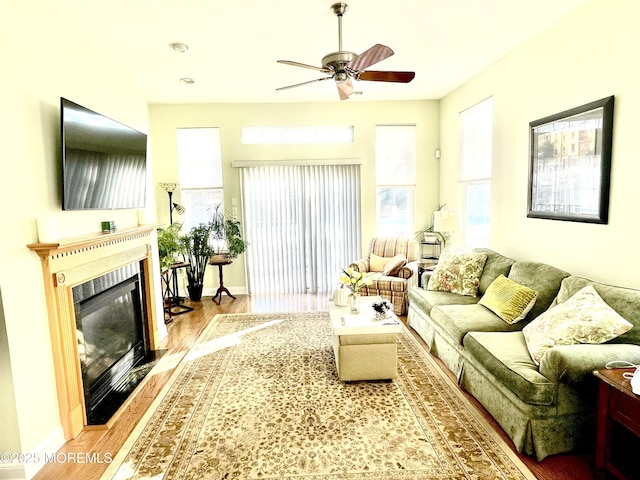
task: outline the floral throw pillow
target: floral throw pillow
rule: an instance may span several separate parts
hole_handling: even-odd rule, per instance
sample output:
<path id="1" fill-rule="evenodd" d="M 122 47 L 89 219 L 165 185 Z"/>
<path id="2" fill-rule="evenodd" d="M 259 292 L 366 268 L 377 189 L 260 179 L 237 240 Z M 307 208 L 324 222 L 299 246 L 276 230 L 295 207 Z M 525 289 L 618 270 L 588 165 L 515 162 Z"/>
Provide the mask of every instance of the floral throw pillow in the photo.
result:
<path id="1" fill-rule="evenodd" d="M 470 296 L 476 296 L 478 291 L 479 283 L 479 279 L 482 273 L 487 257 L 485 253 L 471 253 L 463 254 L 445 253 L 440 256 L 439 262 L 429 280 L 427 290 L 455 293 Z"/>
<path id="2" fill-rule="evenodd" d="M 556 345 L 585 344 L 600 344 L 611 340 L 630 330 L 634 326 L 605 303 L 591 284 L 577 292 L 567 300 L 549 309 L 523 328 L 523 332 L 528 349 L 534 362 L 539 365 L 541 359 L 545 352 Z"/>

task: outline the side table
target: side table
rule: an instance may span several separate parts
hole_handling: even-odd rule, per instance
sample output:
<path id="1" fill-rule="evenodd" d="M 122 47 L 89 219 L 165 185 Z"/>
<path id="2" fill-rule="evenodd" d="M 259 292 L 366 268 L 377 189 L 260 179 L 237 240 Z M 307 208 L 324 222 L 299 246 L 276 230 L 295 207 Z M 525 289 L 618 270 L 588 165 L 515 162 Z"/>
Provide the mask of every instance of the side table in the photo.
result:
<path id="1" fill-rule="evenodd" d="M 165 323 L 169 323 L 173 320 L 173 316 L 189 312 L 194 310 L 193 308 L 182 304 L 184 298 L 179 296 L 178 291 L 178 287 L 177 270 L 183 268 L 189 267 L 189 263 L 183 262 L 178 262 L 169 266 L 169 268 L 161 272 L 164 311 L 165 315 Z M 176 311 L 173 309 L 179 309 Z"/>
<path id="2" fill-rule="evenodd" d="M 595 377 L 599 379 L 598 394 L 597 429 L 595 453 L 595 466 L 597 478 L 605 479 L 608 474 L 618 479 L 637 478 L 638 469 L 636 456 L 640 447 L 640 396 L 634 394 L 631 388 L 630 381 L 623 377 L 623 372 L 634 372 L 636 368 L 618 368 L 616 369 L 603 369 L 594 372 Z"/>
<path id="3" fill-rule="evenodd" d="M 220 304 L 221 302 L 223 292 L 233 299 L 237 299 L 229 291 L 224 285 L 223 280 L 223 266 L 230 265 L 233 261 L 229 259 L 225 259 L 223 260 L 210 260 L 209 263 L 211 265 L 218 266 L 219 272 L 219 286 L 215 294 L 211 300 L 215 302 L 217 297 L 220 297 L 217 303 Z"/>

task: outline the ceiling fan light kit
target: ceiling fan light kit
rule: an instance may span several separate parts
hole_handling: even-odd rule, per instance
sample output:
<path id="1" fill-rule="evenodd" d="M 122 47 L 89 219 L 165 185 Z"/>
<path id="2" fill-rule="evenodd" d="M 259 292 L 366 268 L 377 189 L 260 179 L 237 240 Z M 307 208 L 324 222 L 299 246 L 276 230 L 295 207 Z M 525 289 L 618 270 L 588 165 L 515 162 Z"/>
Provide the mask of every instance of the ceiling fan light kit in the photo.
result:
<path id="1" fill-rule="evenodd" d="M 355 93 L 353 88 L 352 79 L 358 80 L 383 82 L 406 83 L 410 82 L 415 76 L 415 72 L 375 71 L 366 71 L 367 68 L 393 55 L 393 49 L 378 43 L 359 55 L 342 49 L 342 17 L 348 9 L 347 3 L 334 3 L 331 7 L 334 13 L 338 18 L 338 26 L 339 48 L 337 52 L 330 53 L 323 57 L 321 67 L 301 63 L 287 60 L 278 60 L 279 63 L 316 70 L 329 75 L 329 76 L 279 88 L 275 90 L 283 90 L 332 79 L 336 82 L 337 89 L 341 100 L 345 100 Z"/>

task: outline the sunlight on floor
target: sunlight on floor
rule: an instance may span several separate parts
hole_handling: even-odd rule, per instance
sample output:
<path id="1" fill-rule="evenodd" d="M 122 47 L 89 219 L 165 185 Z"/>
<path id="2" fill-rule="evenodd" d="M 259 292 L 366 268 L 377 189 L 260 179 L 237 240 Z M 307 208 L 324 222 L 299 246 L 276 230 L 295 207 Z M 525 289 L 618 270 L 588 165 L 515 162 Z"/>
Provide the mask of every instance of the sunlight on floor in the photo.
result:
<path id="1" fill-rule="evenodd" d="M 310 294 L 252 294 L 248 297 L 250 304 L 251 312 L 296 311 L 323 310 L 328 310 L 328 296 L 325 294 L 308 293 Z"/>
<path id="2" fill-rule="evenodd" d="M 208 354 L 239 344 L 242 336 L 255 331 L 263 329 L 275 324 L 282 322 L 284 320 L 274 320 L 254 327 L 237 332 L 203 343 L 195 345 L 187 354 L 184 359 L 184 361 L 191 361 Z"/>

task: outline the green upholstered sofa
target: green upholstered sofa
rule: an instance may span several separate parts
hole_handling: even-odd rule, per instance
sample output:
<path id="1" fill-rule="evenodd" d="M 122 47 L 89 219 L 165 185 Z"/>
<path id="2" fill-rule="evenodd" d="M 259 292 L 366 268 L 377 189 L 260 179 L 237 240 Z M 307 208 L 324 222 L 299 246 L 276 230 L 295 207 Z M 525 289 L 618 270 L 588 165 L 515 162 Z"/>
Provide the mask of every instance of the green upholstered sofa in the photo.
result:
<path id="1" fill-rule="evenodd" d="M 570 274 L 547 264 L 514 260 L 487 249 L 478 249 L 473 252 L 485 253 L 487 257 L 479 282 L 478 295 L 474 297 L 413 287 L 409 292 L 408 324 L 423 338 L 432 354 L 438 357 L 457 376 L 460 386 L 476 398 L 496 420 L 513 441 L 517 450 L 533 456 L 540 460 L 552 454 L 591 449 L 595 441 L 595 414 L 597 402 L 597 386 L 592 370 L 604 368 L 608 362 L 619 360 L 640 364 L 640 291 L 607 285 Z M 531 357 L 521 329 L 546 310 L 564 301 L 590 283 L 605 302 L 635 327 L 608 343 L 555 346 L 546 352 L 537 366 Z M 534 307 L 522 321 L 510 325 L 478 302 L 489 286 L 501 274 L 540 293 Z M 429 278 L 426 272 L 421 284 L 427 287 Z"/>

